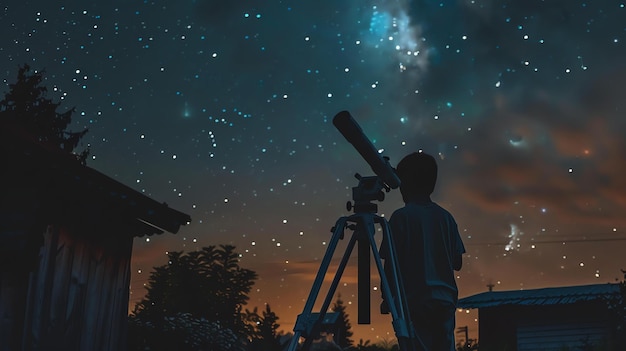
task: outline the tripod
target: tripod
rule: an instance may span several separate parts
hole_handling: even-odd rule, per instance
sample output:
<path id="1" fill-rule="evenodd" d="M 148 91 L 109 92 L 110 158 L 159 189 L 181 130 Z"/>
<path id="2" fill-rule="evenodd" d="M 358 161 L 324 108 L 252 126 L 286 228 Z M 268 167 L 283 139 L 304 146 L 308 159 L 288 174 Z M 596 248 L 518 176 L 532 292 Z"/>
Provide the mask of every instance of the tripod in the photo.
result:
<path id="1" fill-rule="evenodd" d="M 320 333 L 323 321 L 340 280 L 354 247 L 358 243 L 358 258 L 359 324 L 370 324 L 370 250 L 373 256 L 381 281 L 382 293 L 389 306 L 389 311 L 392 316 L 392 324 L 401 351 L 414 351 L 418 345 L 424 346 L 415 334 L 410 320 L 407 302 L 403 287 L 390 228 L 386 219 L 377 215 L 377 205 L 370 202 L 374 200 L 382 201 L 384 197 L 383 189 L 389 190 L 383 182 L 377 177 L 362 177 L 356 174 L 359 183 L 357 187 L 353 187 L 353 195 L 354 207 L 348 202 L 348 211 L 354 209 L 354 215 L 340 217 L 333 228 L 333 233 L 317 274 L 303 311 L 297 318 L 294 328 L 294 335 L 287 350 L 295 351 L 301 337 L 306 338 L 301 350 L 308 350 L 313 340 Z M 354 230 L 351 236 L 322 305 L 320 313 L 311 313 L 339 241 L 344 238 L 344 232 L 346 228 Z M 391 286 L 385 273 L 381 257 L 374 238 L 375 230 L 375 224 L 381 225 L 383 235 L 389 244 L 388 253 L 391 266 L 393 286 Z"/>

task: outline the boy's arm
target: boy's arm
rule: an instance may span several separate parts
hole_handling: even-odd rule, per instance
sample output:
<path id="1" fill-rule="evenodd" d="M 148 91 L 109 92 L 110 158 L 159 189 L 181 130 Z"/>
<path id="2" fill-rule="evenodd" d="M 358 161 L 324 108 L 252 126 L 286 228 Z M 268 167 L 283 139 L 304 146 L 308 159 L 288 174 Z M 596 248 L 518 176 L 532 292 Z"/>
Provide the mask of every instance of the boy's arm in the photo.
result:
<path id="1" fill-rule="evenodd" d="M 453 269 L 456 271 L 460 271 L 462 267 L 462 255 L 466 252 L 455 221 L 454 223 L 453 229 L 454 233 L 455 243 L 453 253 Z"/>

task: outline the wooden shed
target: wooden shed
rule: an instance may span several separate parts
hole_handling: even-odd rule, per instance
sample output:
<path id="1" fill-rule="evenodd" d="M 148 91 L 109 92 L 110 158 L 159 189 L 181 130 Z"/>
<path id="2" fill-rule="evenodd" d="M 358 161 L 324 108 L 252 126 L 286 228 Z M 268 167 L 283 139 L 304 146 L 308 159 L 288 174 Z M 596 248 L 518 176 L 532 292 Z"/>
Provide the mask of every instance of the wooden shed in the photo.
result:
<path id="1" fill-rule="evenodd" d="M 501 350 L 516 351 L 552 351 L 592 349 L 617 350 L 615 330 L 616 323 L 615 316 L 609 309 L 609 301 L 613 301 L 620 296 L 620 284 L 597 284 L 595 285 L 571 286 L 526 290 L 506 291 L 490 291 L 460 299 L 458 304 L 459 308 L 470 309 L 479 308 L 479 343 L 481 351 Z"/>
<path id="2" fill-rule="evenodd" d="M 174 233 L 190 221 L 190 217 L 150 198 L 79 162 L 73 157 L 41 143 L 16 129 L 4 128 L 0 131 L 1 183 L 3 188 L 0 199 L 0 350 L 125 350 L 132 246 L 134 237 L 170 232 Z"/>

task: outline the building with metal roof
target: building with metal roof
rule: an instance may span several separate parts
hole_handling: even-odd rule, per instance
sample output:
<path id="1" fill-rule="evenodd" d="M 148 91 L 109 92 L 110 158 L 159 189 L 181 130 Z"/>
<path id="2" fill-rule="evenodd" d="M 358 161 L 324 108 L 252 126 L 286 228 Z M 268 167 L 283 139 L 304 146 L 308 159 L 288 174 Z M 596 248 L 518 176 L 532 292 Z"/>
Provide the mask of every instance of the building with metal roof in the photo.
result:
<path id="1" fill-rule="evenodd" d="M 610 310 L 611 304 L 615 304 L 621 296 L 620 284 L 596 284 L 590 285 L 555 287 L 525 290 L 505 291 L 489 291 L 459 299 L 458 308 L 479 310 L 479 342 L 481 351 L 499 350 L 535 351 L 540 350 L 549 351 L 578 350 L 587 347 L 597 347 L 591 349 L 617 350 L 616 339 L 616 316 Z"/>

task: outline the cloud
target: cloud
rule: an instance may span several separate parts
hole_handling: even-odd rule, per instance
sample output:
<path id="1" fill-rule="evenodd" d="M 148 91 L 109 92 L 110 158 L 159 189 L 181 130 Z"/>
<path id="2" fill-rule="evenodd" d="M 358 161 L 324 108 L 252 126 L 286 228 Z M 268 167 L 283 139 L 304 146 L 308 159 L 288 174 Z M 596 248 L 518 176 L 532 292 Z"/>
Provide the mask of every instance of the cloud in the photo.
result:
<path id="1" fill-rule="evenodd" d="M 443 173 L 452 185 L 448 192 L 471 206 L 478 206 L 486 213 L 504 213 L 510 211 L 515 203 L 548 208 L 553 221 L 563 223 L 580 222 L 599 227 L 626 224 L 626 219 L 620 214 L 626 203 L 626 183 L 624 176 L 626 166 L 622 159 L 626 148 L 626 130 L 620 110 L 615 108 L 622 104 L 615 86 L 626 83 L 625 74 L 614 74 L 583 85 L 592 88 L 560 95 L 560 93 L 550 95 L 537 91 L 520 96 L 501 96 L 494 99 L 488 112 L 465 138 L 462 142 L 461 157 Z"/>

